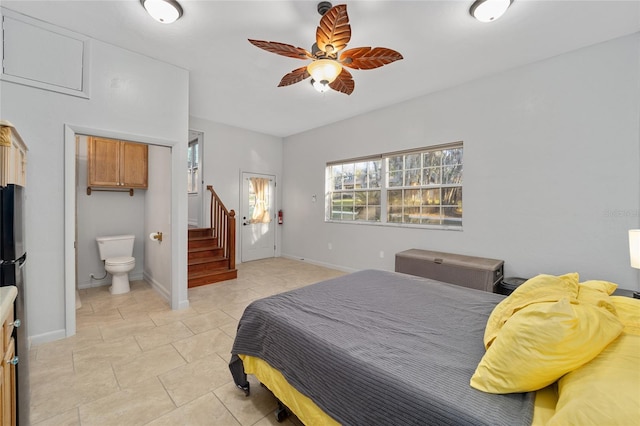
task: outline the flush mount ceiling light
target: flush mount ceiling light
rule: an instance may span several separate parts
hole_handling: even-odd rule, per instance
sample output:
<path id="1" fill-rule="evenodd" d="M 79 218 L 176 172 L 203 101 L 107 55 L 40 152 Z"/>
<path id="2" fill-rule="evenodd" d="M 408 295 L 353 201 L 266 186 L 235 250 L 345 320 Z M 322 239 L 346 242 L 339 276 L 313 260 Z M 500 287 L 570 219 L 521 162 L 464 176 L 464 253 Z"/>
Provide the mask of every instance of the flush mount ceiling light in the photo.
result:
<path id="1" fill-rule="evenodd" d="M 173 23 L 182 16 L 183 10 L 179 3 L 174 0 L 140 0 L 141 4 L 150 15 L 158 22 L 166 24 Z"/>
<path id="2" fill-rule="evenodd" d="M 281 79 L 279 87 L 290 85 L 311 77 L 314 88 L 321 92 L 331 89 L 349 95 L 353 92 L 355 85 L 352 75 L 346 68 L 367 70 L 377 68 L 402 59 L 402 55 L 394 50 L 382 47 L 361 47 L 344 50 L 351 37 L 351 29 L 346 5 L 339 5 L 332 7 L 331 3 L 324 1 L 319 3 L 317 9 L 322 17 L 316 31 L 316 41 L 313 45 L 310 52 L 305 49 L 284 43 L 249 39 L 250 43 L 266 51 L 287 57 L 304 60 L 312 60 L 309 64 L 292 71 Z"/>
<path id="3" fill-rule="evenodd" d="M 482 22 L 491 22 L 499 18 L 504 14 L 514 0 L 476 0 L 472 5 L 470 9 L 470 14 L 478 20 Z"/>

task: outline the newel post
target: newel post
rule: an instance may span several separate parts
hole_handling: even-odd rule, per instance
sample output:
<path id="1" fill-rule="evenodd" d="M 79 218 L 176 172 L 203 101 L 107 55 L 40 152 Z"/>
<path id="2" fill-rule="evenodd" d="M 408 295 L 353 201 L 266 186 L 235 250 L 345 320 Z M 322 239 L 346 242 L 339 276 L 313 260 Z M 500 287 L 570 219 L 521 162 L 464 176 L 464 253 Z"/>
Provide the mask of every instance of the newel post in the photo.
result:
<path id="1" fill-rule="evenodd" d="M 236 226 L 235 211 L 231 210 L 229 213 L 229 218 L 228 227 L 227 232 L 228 230 L 228 237 L 227 235 L 228 240 L 229 256 L 229 269 L 235 269 L 235 248 L 236 230 Z"/>

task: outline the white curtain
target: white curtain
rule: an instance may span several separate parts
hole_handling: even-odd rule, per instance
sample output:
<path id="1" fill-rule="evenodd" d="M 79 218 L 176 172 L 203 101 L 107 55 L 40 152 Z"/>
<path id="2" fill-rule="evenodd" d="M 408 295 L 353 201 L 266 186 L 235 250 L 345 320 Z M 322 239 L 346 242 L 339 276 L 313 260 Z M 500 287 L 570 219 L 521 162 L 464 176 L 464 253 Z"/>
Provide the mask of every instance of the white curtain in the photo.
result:
<path id="1" fill-rule="evenodd" d="M 255 195 L 255 203 L 251 219 L 251 223 L 267 223 L 271 222 L 271 218 L 269 201 L 270 197 L 269 193 L 270 189 L 269 183 L 271 179 L 265 178 L 250 177 L 249 179 Z"/>

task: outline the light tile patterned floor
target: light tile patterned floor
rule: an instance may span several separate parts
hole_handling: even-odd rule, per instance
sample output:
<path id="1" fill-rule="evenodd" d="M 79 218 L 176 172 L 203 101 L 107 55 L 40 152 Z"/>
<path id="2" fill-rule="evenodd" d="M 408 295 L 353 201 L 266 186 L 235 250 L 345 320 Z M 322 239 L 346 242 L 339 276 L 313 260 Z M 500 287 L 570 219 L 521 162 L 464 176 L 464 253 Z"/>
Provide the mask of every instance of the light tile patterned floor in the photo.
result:
<path id="1" fill-rule="evenodd" d="M 253 300 L 341 275 L 341 272 L 290 259 L 276 258 L 239 264 L 237 280 L 189 289 L 190 308 L 178 311 L 170 310 L 167 302 L 144 281 L 131 282 L 131 292 L 123 295 L 111 296 L 107 286 L 80 291 L 82 306 L 77 312 L 77 334 L 69 338 L 40 345 L 31 349 L 31 421 L 33 425 L 151 425 L 262 426 L 278 424 L 273 413 L 277 405 L 273 396 L 250 377 L 252 393 L 249 399 L 234 386 L 228 367 L 230 352 L 238 321 L 245 307 Z M 289 426 L 300 423 L 294 418 L 281 423 Z"/>

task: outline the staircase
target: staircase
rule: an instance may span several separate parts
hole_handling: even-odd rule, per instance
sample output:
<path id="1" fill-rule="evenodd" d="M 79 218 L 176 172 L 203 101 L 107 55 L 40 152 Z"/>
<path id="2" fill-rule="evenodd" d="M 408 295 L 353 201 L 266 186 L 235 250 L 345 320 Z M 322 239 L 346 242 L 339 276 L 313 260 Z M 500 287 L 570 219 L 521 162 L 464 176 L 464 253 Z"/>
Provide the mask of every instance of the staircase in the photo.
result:
<path id="1" fill-rule="evenodd" d="M 193 228 L 188 230 L 188 288 L 220 282 L 237 278 L 237 270 L 235 266 L 235 212 L 226 209 L 211 186 L 206 187 L 212 194 L 211 199 L 210 228 Z"/>

